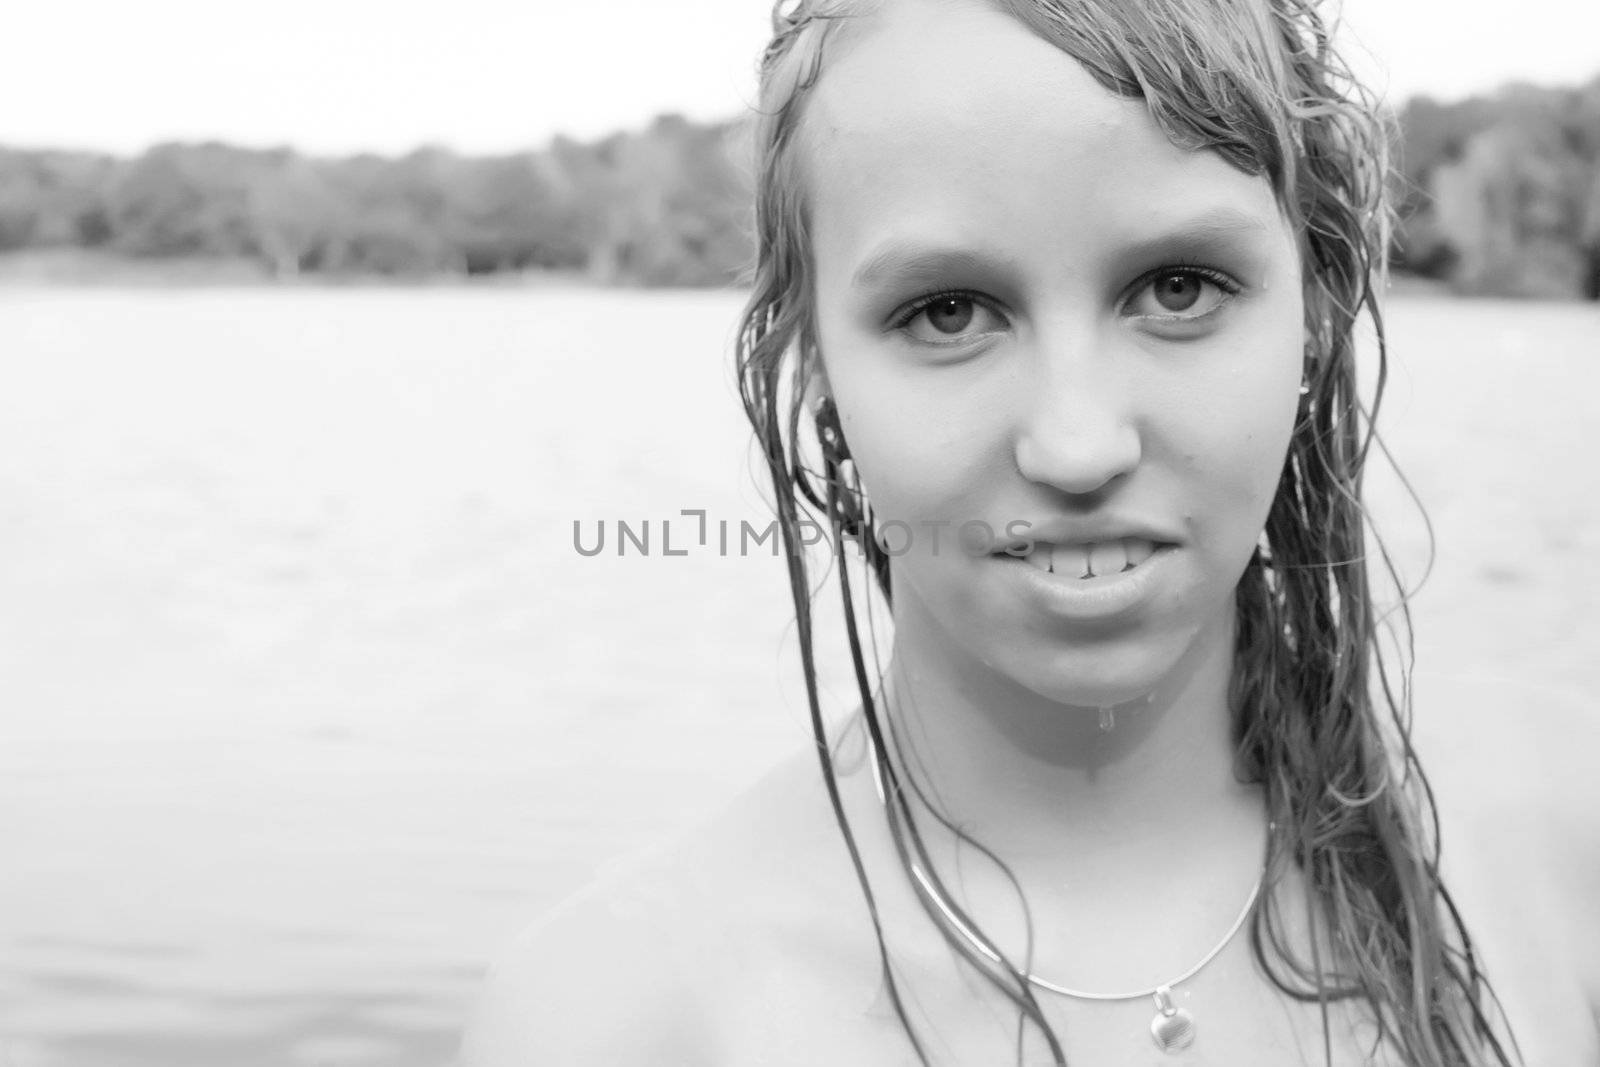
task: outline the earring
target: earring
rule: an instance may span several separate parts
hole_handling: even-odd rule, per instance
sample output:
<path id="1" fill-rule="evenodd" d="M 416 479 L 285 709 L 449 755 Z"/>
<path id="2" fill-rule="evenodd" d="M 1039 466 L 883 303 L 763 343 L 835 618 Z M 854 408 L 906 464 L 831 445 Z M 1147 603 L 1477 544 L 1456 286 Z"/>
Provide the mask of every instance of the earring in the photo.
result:
<path id="1" fill-rule="evenodd" d="M 830 396 L 825 395 L 817 401 L 814 409 L 818 434 L 821 444 L 831 517 L 846 534 L 858 537 L 866 523 L 862 502 L 858 493 L 851 483 L 855 481 L 854 465 L 843 436 L 837 410 Z"/>
<path id="2" fill-rule="evenodd" d="M 1315 376 L 1319 363 L 1317 346 L 1308 340 L 1303 348 L 1302 379 L 1299 388 L 1299 395 L 1303 398 L 1311 394 L 1311 383 Z M 1325 321 L 1324 328 L 1328 328 Z"/>
<path id="3" fill-rule="evenodd" d="M 815 405 L 815 417 L 817 431 L 825 452 L 830 452 L 840 458 L 847 458 L 837 411 L 831 397 L 824 396 Z"/>

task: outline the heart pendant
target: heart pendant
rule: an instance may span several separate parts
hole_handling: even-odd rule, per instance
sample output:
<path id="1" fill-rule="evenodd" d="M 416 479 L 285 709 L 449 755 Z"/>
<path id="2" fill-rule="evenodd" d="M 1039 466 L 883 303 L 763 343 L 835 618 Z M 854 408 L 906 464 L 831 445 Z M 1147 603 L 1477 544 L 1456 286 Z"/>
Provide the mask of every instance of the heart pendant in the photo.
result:
<path id="1" fill-rule="evenodd" d="M 1168 987 L 1161 987 L 1154 993 L 1158 1013 L 1151 1023 L 1151 1033 L 1157 1047 L 1169 1054 L 1188 1048 L 1194 1040 L 1196 1028 L 1192 1017 L 1188 1011 L 1174 1005 Z"/>

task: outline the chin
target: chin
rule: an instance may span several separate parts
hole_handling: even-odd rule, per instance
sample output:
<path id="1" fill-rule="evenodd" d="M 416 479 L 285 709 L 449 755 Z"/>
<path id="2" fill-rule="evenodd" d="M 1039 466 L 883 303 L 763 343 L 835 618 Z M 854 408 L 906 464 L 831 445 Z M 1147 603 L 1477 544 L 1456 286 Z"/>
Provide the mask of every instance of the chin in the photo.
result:
<path id="1" fill-rule="evenodd" d="M 1055 703 L 1089 709 L 1144 702 L 1180 672 L 1191 645 L 1192 634 L 1173 636 L 1165 640 L 1148 639 L 1109 647 L 1101 643 L 1093 647 L 1064 647 L 1049 655 L 1020 662 L 1010 655 L 1013 679 L 1023 687 Z"/>
<path id="2" fill-rule="evenodd" d="M 1156 671 L 1143 676 L 1120 674 L 1116 676 L 1063 678 L 1055 675 L 1039 678 L 1017 678 L 1020 684 L 1048 700 L 1061 705 L 1086 709 L 1113 707 L 1136 702 L 1143 703 L 1159 688 L 1164 675 Z"/>

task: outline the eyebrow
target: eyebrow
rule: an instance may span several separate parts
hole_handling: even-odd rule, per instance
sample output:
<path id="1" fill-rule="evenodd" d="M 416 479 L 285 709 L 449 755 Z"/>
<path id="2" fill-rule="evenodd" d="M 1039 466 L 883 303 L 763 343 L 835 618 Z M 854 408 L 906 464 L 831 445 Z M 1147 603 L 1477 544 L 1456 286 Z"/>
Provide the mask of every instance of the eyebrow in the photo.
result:
<path id="1" fill-rule="evenodd" d="M 1009 256 L 994 256 L 966 248 L 930 245 L 919 240 L 890 240 L 866 258 L 852 275 L 851 286 L 858 288 L 870 287 L 887 276 L 912 284 L 932 283 L 951 271 L 959 273 L 991 271 L 996 267 L 1015 268 L 1015 259 Z M 1161 229 L 1131 237 L 1119 257 L 1141 258 L 1158 250 L 1266 235 L 1270 228 L 1257 216 L 1228 206 L 1172 222 Z"/>
<path id="2" fill-rule="evenodd" d="M 979 272 L 990 270 L 997 260 L 1008 265 L 1014 262 L 1010 257 L 992 257 L 969 249 L 930 245 L 916 241 L 895 240 L 887 243 L 867 258 L 853 274 L 850 285 L 856 288 L 870 287 L 888 276 L 913 284 L 931 284 L 949 272 Z"/>
<path id="3" fill-rule="evenodd" d="M 1267 223 L 1257 215 L 1230 207 L 1222 207 L 1179 220 L 1160 229 L 1134 238 L 1128 242 L 1127 251 L 1133 258 L 1141 258 L 1149 254 L 1175 247 L 1203 246 L 1212 242 L 1226 242 L 1270 235 L 1271 230 Z"/>

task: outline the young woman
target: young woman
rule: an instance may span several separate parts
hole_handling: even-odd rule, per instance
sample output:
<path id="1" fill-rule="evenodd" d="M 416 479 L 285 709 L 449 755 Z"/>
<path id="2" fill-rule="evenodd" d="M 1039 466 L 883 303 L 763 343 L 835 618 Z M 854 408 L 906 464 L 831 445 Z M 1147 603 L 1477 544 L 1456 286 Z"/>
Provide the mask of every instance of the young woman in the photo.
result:
<path id="1" fill-rule="evenodd" d="M 1353 332 L 1363 310 L 1383 339 L 1377 299 L 1386 239 L 1384 133 L 1330 51 L 1326 28 L 1306 0 L 887 0 L 804 4 L 780 14 L 762 66 L 757 266 L 738 356 L 746 404 L 775 483 L 818 743 L 710 825 L 593 888 L 532 929 L 498 968 L 465 1051 L 471 1067 L 547 1064 L 1224 1064 L 1569 1065 L 1598 1062 L 1593 868 L 1594 820 L 1533 793 L 1516 811 L 1477 812 L 1470 795 L 1486 781 L 1533 781 L 1503 746 L 1452 746 L 1437 806 L 1409 734 L 1405 676 L 1383 666 L 1359 489 L 1372 438 L 1357 393 Z M 807 504 L 829 532 L 862 705 L 841 731 L 823 721 L 812 662 Z M 886 668 L 862 627 L 873 586 L 893 615 Z M 1547 731 L 1533 706 L 1507 708 L 1506 731 Z M 1541 846 L 1546 818 L 1570 828 L 1559 863 Z"/>

